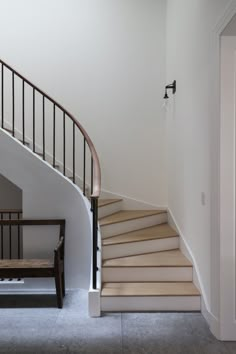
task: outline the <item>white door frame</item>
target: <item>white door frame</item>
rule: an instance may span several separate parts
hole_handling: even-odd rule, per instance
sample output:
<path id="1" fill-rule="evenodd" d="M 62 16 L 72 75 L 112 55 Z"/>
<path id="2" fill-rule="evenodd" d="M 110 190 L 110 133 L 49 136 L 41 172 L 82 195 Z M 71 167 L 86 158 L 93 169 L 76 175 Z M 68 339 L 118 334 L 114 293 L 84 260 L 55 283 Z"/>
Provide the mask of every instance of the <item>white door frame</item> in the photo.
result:
<path id="1" fill-rule="evenodd" d="M 236 42 L 236 36 L 232 37 L 222 37 L 221 42 L 221 136 L 220 138 L 221 144 L 220 193 L 220 238 L 221 242 L 220 247 L 220 319 L 221 337 L 224 339 L 236 339 L 236 314 L 235 303 L 236 299 L 235 286 L 236 275 L 235 250 L 235 80 L 236 68 L 235 64 Z"/>
<path id="2" fill-rule="evenodd" d="M 211 330 L 216 337 L 222 340 L 236 340 L 235 303 L 235 234 L 234 229 L 235 219 L 235 215 L 230 215 L 231 220 L 225 218 L 229 215 L 225 209 L 226 198 L 222 198 L 222 194 L 227 182 L 226 175 L 224 171 L 226 160 L 227 148 L 227 140 L 224 135 L 228 127 L 221 115 L 221 60 L 221 52 L 220 47 L 221 33 L 236 13 L 236 0 L 232 0 L 225 13 L 214 30 L 212 41 L 216 55 L 216 59 L 212 74 L 213 83 L 212 88 L 212 107 L 214 107 L 212 114 L 211 150 L 212 162 L 211 168 L 212 174 L 211 179 L 212 183 L 211 190 L 211 203 L 212 207 L 211 222 L 211 290 L 212 294 L 211 299 L 211 308 L 214 307 L 216 316 L 212 316 L 210 323 Z M 234 262 L 234 269 L 232 269 L 226 260 L 231 259 L 231 267 Z M 228 290 L 230 286 L 232 293 L 228 297 Z M 235 162 L 231 155 L 232 165 Z M 230 228 L 226 229 L 229 224 Z M 230 273 L 227 272 L 231 269 Z M 230 258 L 228 258 L 230 252 Z"/>

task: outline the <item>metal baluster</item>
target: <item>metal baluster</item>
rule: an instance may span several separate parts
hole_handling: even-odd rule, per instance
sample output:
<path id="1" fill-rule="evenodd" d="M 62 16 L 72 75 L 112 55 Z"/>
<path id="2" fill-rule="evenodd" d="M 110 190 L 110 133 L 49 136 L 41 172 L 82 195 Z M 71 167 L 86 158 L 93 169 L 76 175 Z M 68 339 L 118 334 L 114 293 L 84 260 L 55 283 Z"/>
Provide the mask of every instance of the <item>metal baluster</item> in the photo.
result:
<path id="1" fill-rule="evenodd" d="M 11 260 L 12 256 L 12 229 L 10 224 L 9 226 L 9 257 Z M 9 220 L 11 220 L 11 213 L 9 213 Z"/>
<path id="2" fill-rule="evenodd" d="M 1 107 L 2 123 L 1 126 L 2 124 L 2 128 L 4 128 L 4 66 L 2 63 L 1 78 L 1 102 L 2 106 Z"/>
<path id="3" fill-rule="evenodd" d="M 35 90 L 33 87 L 33 152 L 35 152 Z"/>
<path id="4" fill-rule="evenodd" d="M 55 167 L 55 104 L 54 102 L 53 109 L 53 167 Z"/>
<path id="5" fill-rule="evenodd" d="M 3 225 L 1 225 L 1 259 L 5 258 L 4 257 L 4 244 L 3 229 Z M 1 220 L 3 220 L 3 213 L 1 213 Z"/>
<path id="6" fill-rule="evenodd" d="M 22 258 L 21 257 L 21 244 L 20 229 L 20 225 L 18 225 L 17 228 L 18 229 L 17 232 L 18 248 L 18 259 Z M 17 215 L 18 221 L 20 218 L 20 214 L 18 211 Z"/>
<path id="7" fill-rule="evenodd" d="M 15 135 L 15 79 L 14 72 L 12 72 L 12 124 L 13 138 Z"/>
<path id="8" fill-rule="evenodd" d="M 98 271 L 97 262 L 97 249 L 98 251 L 97 242 L 97 229 L 98 213 L 97 215 L 98 209 L 98 199 L 96 198 L 91 198 L 91 205 L 93 216 L 92 214 L 93 220 L 93 289 L 96 289 L 97 287 L 97 269 Z"/>
<path id="9" fill-rule="evenodd" d="M 66 140 L 65 125 L 65 112 L 63 112 L 63 172 L 64 176 L 66 174 L 66 170 L 65 166 L 66 162 Z"/>
<path id="10" fill-rule="evenodd" d="M 23 144 L 25 144 L 25 83 L 23 79 L 22 84 L 22 130 L 23 140 Z"/>
<path id="11" fill-rule="evenodd" d="M 75 183 L 75 124 L 73 121 L 73 183 Z"/>
<path id="12" fill-rule="evenodd" d="M 45 96 L 43 96 L 43 160 L 45 160 Z"/>
<path id="13" fill-rule="evenodd" d="M 83 158 L 83 193 L 85 197 L 86 191 L 86 140 L 84 137 L 84 146 L 83 153 L 84 151 Z"/>
<path id="14" fill-rule="evenodd" d="M 93 158 L 91 155 L 91 196 L 93 193 Z"/>

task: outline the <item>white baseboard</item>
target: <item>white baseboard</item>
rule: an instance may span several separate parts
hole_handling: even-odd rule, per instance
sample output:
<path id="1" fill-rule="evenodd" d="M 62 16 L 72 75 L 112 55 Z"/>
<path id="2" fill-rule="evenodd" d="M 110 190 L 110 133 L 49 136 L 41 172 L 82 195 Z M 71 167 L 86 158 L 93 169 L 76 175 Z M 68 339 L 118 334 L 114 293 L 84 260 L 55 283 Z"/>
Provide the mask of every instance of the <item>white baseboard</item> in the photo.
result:
<path id="1" fill-rule="evenodd" d="M 165 205 L 157 205 L 153 204 L 143 201 L 132 198 L 128 196 L 106 190 L 103 189 L 101 195 L 102 198 L 110 199 L 108 198 L 115 199 L 122 199 L 122 205 L 123 209 L 130 210 L 134 209 L 139 210 L 150 210 L 154 209 L 161 210 L 167 210 L 167 206 Z"/>
<path id="2" fill-rule="evenodd" d="M 209 326 L 211 331 L 218 340 L 220 337 L 220 328 L 218 319 L 211 313 L 209 304 L 207 298 L 206 294 L 201 277 L 198 265 L 196 260 L 191 249 L 179 227 L 173 214 L 169 208 L 168 211 L 168 221 L 171 226 L 178 232 L 180 238 L 179 243 L 181 252 L 192 262 L 193 266 L 193 282 L 199 290 L 201 294 L 201 312 L 207 322 Z"/>
<path id="3" fill-rule="evenodd" d="M 45 161 L 38 155 L 37 154 L 33 152 L 32 146 L 33 144 L 33 140 L 27 136 L 25 136 L 25 141 L 29 142 L 29 146 L 25 145 L 24 146 L 39 159 L 41 160 L 51 168 L 55 170 L 57 172 L 61 174 L 62 174 L 63 168 L 63 162 L 60 160 L 56 158 L 55 161 L 55 165 L 59 165 L 59 171 L 51 165 L 53 165 L 53 155 L 45 151 Z M 21 144 L 23 144 L 18 140 L 22 139 L 22 133 L 17 129 L 15 129 L 15 137 L 13 137 L 11 133 L 10 133 L 4 129 L 0 128 L 1 129 L 7 134 Z M 83 185 L 83 181 L 82 177 L 77 174 L 75 176 L 75 181 L 78 187 L 82 190 Z M 70 168 L 66 167 L 65 170 L 66 177 L 64 176 L 69 182 L 73 183 L 73 181 L 67 177 L 66 176 L 74 176 L 73 175 L 73 170 Z M 42 152 L 42 146 L 36 143 L 35 146 L 35 150 L 38 152 Z M 5 122 L 5 128 L 9 129 L 13 129 L 10 123 L 6 121 Z M 86 181 L 85 188 L 87 194 L 88 192 L 89 188 L 89 184 Z"/>
<path id="4" fill-rule="evenodd" d="M 221 339 L 220 336 L 220 325 L 219 321 L 206 307 L 206 305 L 203 299 L 202 298 L 201 305 L 201 312 L 209 326 L 211 331 L 215 337 L 219 340 Z"/>

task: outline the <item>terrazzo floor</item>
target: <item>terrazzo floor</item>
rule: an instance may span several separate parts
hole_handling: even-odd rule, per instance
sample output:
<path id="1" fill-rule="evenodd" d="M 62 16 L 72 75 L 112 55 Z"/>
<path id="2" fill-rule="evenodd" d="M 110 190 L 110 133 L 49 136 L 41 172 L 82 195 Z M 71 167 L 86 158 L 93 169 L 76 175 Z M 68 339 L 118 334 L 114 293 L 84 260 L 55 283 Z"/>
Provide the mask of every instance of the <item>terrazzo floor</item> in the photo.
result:
<path id="1" fill-rule="evenodd" d="M 89 318 L 87 312 L 87 293 L 83 291 L 67 293 L 65 300 L 64 307 L 61 311 L 55 307 L 55 296 L 0 296 L 0 353 L 16 353 L 20 354 L 35 353 L 63 353 L 124 354 L 216 354 L 236 354 L 236 342 L 218 342 L 210 332 L 204 319 L 200 313 L 115 313 L 105 314 L 100 318 Z"/>

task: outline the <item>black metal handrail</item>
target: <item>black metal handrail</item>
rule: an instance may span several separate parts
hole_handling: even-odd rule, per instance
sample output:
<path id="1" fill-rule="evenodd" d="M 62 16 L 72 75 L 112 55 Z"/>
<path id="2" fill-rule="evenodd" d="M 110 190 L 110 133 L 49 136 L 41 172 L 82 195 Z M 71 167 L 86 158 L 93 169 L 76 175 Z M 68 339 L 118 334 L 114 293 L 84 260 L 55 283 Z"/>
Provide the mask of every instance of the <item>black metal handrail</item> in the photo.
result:
<path id="1" fill-rule="evenodd" d="M 1 127 L 9 131 L 5 124 L 5 97 L 6 95 L 4 83 L 5 77 L 5 70 L 9 70 L 11 74 L 11 112 L 12 116 L 11 127 L 11 132 L 14 138 L 16 134 L 16 111 L 15 107 L 16 101 L 16 82 L 15 78 L 17 77 L 22 80 L 21 89 L 21 133 L 22 139 L 20 139 L 23 144 L 27 144 L 25 131 L 26 127 L 26 120 L 25 118 L 27 105 L 26 98 L 26 88 L 28 84 L 32 89 L 32 151 L 36 153 L 36 131 L 37 127 L 36 120 L 36 92 L 42 96 L 42 105 L 41 109 L 42 123 L 42 158 L 46 161 L 46 113 L 45 108 L 46 100 L 51 102 L 53 110 L 52 152 L 52 166 L 56 168 L 56 135 L 57 111 L 61 112 L 63 116 L 63 130 L 62 137 L 63 155 L 62 172 L 65 177 L 67 169 L 66 152 L 66 119 L 68 119 L 73 123 L 72 140 L 72 181 L 76 184 L 76 160 L 77 156 L 76 151 L 76 127 L 83 136 L 83 146 L 82 150 L 83 168 L 79 179 L 82 180 L 82 186 L 83 194 L 86 195 L 86 186 L 88 184 L 86 177 L 87 166 L 86 162 L 87 158 L 87 145 L 90 151 L 91 160 L 90 173 L 91 177 L 90 186 L 90 193 L 89 197 L 91 201 L 91 206 L 93 225 L 93 288 L 96 289 L 97 279 L 97 248 L 98 210 L 98 199 L 100 195 L 101 187 L 101 173 L 99 159 L 93 143 L 86 131 L 73 115 L 51 97 L 2 60 L 0 60 L 1 66 Z"/>

